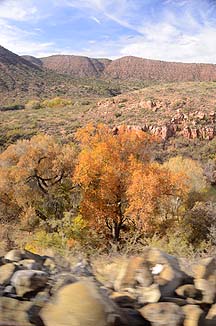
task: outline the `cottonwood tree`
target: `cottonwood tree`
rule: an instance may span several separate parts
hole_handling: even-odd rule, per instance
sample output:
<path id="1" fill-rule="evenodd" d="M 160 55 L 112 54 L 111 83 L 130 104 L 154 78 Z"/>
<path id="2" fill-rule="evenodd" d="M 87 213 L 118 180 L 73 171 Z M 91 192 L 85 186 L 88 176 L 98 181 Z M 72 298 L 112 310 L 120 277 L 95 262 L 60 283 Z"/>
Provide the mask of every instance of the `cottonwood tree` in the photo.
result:
<path id="1" fill-rule="evenodd" d="M 161 199 L 177 191 L 175 188 L 174 178 L 172 183 L 169 179 L 171 173 L 163 171 L 157 166 L 151 163 L 151 151 L 155 138 L 139 130 L 131 130 L 123 126 L 119 128 L 117 132 L 113 133 L 107 126 L 101 124 L 96 127 L 90 125 L 78 131 L 76 136 L 81 145 L 81 151 L 78 157 L 78 161 L 73 178 L 73 182 L 79 184 L 82 190 L 81 212 L 84 218 L 89 220 L 89 223 L 96 228 L 102 229 L 106 226 L 115 241 L 120 240 L 120 232 L 125 224 L 132 218 L 136 221 L 142 219 L 142 227 L 144 227 L 150 215 L 156 209 L 158 196 Z"/>
<path id="2" fill-rule="evenodd" d="M 154 232 L 160 233 L 165 232 L 170 223 L 174 223 L 175 212 L 176 205 L 185 198 L 188 190 L 185 180 L 185 176 L 180 173 L 174 173 L 157 163 L 144 164 L 136 159 L 132 158 L 130 164 L 130 182 L 127 191 L 128 203 L 128 207 L 126 211 L 127 215 L 131 217 L 138 228 L 144 232 L 150 234 Z"/>
<path id="3" fill-rule="evenodd" d="M 69 202 L 68 195 L 72 186 L 70 177 L 75 165 L 76 151 L 75 147 L 70 145 L 62 145 L 53 137 L 46 135 L 38 135 L 29 140 L 23 140 L 19 141 L 15 144 L 9 146 L 0 156 L 0 203 L 2 207 L 11 207 L 11 215 L 4 217 L 17 219 L 19 215 L 24 215 L 28 210 L 33 216 L 33 211 L 39 219 L 47 220 L 50 214 L 59 219 L 62 215 L 65 207 Z"/>
<path id="4" fill-rule="evenodd" d="M 187 194 L 187 201 L 185 202 L 186 210 L 192 208 L 196 201 L 202 201 L 208 188 L 208 186 L 205 175 L 204 176 L 204 171 L 200 163 L 190 158 L 179 156 L 171 158 L 163 164 L 167 169 L 173 173 L 181 174 L 185 176 L 185 183 L 188 189 Z"/>

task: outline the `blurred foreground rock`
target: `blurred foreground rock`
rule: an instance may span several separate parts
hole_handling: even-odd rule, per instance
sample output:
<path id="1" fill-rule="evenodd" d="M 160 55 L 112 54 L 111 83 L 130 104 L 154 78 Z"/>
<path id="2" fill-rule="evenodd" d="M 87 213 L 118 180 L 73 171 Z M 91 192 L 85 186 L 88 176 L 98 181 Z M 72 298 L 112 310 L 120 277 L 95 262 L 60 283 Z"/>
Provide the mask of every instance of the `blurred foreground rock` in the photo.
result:
<path id="1" fill-rule="evenodd" d="M 63 263 L 60 259 L 46 256 L 40 256 L 24 250 L 12 250 L 0 259 L 0 325 L 9 326 L 27 326 L 31 325 L 46 326 L 143 326 L 153 325 L 158 326 L 216 326 L 216 258 L 203 259 L 193 266 L 193 277 L 181 269 L 178 259 L 157 249 L 145 249 L 140 257 L 132 257 L 122 260 L 108 268 L 110 278 L 109 282 L 98 280 L 97 273 L 88 261 L 81 261 L 77 264 Z"/>

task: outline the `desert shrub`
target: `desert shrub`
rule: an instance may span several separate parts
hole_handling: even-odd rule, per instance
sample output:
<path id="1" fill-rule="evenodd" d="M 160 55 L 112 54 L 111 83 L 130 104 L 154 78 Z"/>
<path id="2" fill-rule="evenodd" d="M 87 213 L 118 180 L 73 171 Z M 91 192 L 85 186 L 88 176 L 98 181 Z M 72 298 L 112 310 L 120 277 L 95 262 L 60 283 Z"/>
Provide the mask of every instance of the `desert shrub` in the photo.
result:
<path id="1" fill-rule="evenodd" d="M 39 100 L 32 100 L 28 101 L 25 105 L 26 110 L 27 109 L 34 110 L 39 109 L 41 108 L 41 104 Z"/>
<path id="2" fill-rule="evenodd" d="M 49 99 L 45 100 L 41 103 L 42 107 L 55 108 L 59 107 L 61 108 L 67 106 L 71 106 L 73 104 L 71 100 L 67 99 L 59 98 L 61 97 L 55 97 L 57 98 Z"/>
<path id="3" fill-rule="evenodd" d="M 122 113 L 120 112 L 116 112 L 115 115 L 116 119 L 117 118 L 122 116 Z"/>
<path id="4" fill-rule="evenodd" d="M 88 100 L 85 100 L 83 101 L 79 104 L 86 106 L 91 104 L 92 103 Z"/>
<path id="5" fill-rule="evenodd" d="M 196 202 L 194 206 L 189 210 L 185 216 L 183 223 L 183 230 L 188 239 L 189 243 L 190 242 L 196 246 L 198 246 L 201 242 L 209 239 L 209 236 L 212 240 L 212 235 L 216 226 L 216 204 L 212 202 Z"/>
<path id="6" fill-rule="evenodd" d="M 25 109 L 25 106 L 20 104 L 12 104 L 14 105 L 3 106 L 5 107 L 0 107 L 0 111 L 14 111 L 21 110 Z"/>
<path id="7" fill-rule="evenodd" d="M 213 160 L 210 160 L 205 164 L 204 171 L 206 177 L 209 183 L 214 186 L 215 184 L 216 186 L 216 159 L 211 159 Z"/>
<path id="8" fill-rule="evenodd" d="M 31 129 L 30 129 L 15 128 L 11 129 L 6 132 L 6 137 L 8 145 L 9 144 L 11 144 L 19 140 L 23 139 L 27 139 L 31 138 L 34 134 L 35 132 Z"/>
<path id="9" fill-rule="evenodd" d="M 118 103 L 118 108 L 125 108 L 126 107 L 125 104 L 121 103 L 119 105 Z"/>
<path id="10" fill-rule="evenodd" d="M 46 223 L 40 222 L 40 228 L 37 228 L 32 237 L 25 245 L 25 249 L 32 250 L 35 252 L 39 252 L 43 249 L 52 248 L 59 253 L 63 253 L 67 250 L 78 250 L 82 249 L 84 253 L 85 248 L 90 246 L 95 247 L 92 243 L 94 241 L 88 230 L 87 223 L 83 219 L 81 215 L 74 216 L 71 212 L 65 212 L 63 218 L 59 220 L 54 217 Z M 46 227 L 47 223 L 53 231 L 51 233 Z"/>
<path id="11" fill-rule="evenodd" d="M 123 99 L 119 99 L 119 103 L 125 103 L 129 100 L 126 98 L 121 98 Z"/>
<path id="12" fill-rule="evenodd" d="M 36 213 L 36 211 L 34 207 L 30 206 L 25 208 L 24 208 L 19 217 L 20 217 L 20 229 L 27 231 L 30 231 L 34 229 L 38 226 L 40 221 Z"/>
<path id="13" fill-rule="evenodd" d="M 58 232 L 55 232 L 49 233 L 44 230 L 39 230 L 41 231 L 36 231 L 31 239 L 25 245 L 25 249 L 28 250 L 38 253 L 42 251 L 43 251 L 43 249 L 51 248 L 55 251 L 62 253 L 65 251 L 66 247 L 66 239 L 62 237 L 61 236 Z"/>
<path id="14" fill-rule="evenodd" d="M 151 247 L 160 249 L 172 255 L 176 255 L 184 257 L 190 257 L 194 256 L 196 251 L 198 250 L 193 247 L 193 246 L 188 240 L 184 233 L 179 231 L 174 231 L 176 232 L 171 232 L 166 234 L 166 236 L 162 237 L 156 233 L 156 234 L 151 237 L 144 240 L 143 245 Z"/>

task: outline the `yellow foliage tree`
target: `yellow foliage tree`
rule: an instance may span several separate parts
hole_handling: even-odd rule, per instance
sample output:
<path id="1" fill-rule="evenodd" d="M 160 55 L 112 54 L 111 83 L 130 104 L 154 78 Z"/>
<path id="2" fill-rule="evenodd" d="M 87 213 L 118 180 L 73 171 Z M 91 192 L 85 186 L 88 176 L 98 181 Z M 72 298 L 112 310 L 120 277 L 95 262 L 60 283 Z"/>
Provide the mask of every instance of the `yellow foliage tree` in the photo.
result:
<path id="1" fill-rule="evenodd" d="M 206 180 L 203 169 L 199 162 L 189 158 L 185 158 L 181 156 L 177 156 L 170 159 L 166 162 L 164 163 L 164 167 L 171 171 L 171 172 L 178 173 L 183 173 L 186 177 L 186 182 L 189 188 L 189 192 L 201 192 L 205 190 L 207 185 Z"/>
<path id="2" fill-rule="evenodd" d="M 127 215 L 131 217 L 135 221 L 137 228 L 146 232 L 151 233 L 157 231 L 161 231 L 161 225 L 167 224 L 170 218 L 172 223 L 175 215 L 176 206 L 178 206 L 178 202 L 186 196 L 188 189 L 185 180 L 185 176 L 181 173 L 173 173 L 157 163 L 145 164 L 133 158 L 130 165 L 130 181 L 127 192 L 128 202 L 128 207 L 126 211 Z"/>
<path id="3" fill-rule="evenodd" d="M 186 209 L 188 209 L 192 208 L 196 201 L 201 201 L 203 200 L 208 189 L 208 185 L 206 181 L 206 177 L 204 175 L 204 171 L 200 163 L 199 162 L 192 159 L 183 157 L 182 156 L 178 156 L 168 160 L 168 161 L 164 163 L 164 167 L 168 169 L 170 171 L 174 173 L 180 173 L 185 175 L 185 181 L 187 185 L 188 189 L 187 196 L 187 200 L 185 203 Z"/>

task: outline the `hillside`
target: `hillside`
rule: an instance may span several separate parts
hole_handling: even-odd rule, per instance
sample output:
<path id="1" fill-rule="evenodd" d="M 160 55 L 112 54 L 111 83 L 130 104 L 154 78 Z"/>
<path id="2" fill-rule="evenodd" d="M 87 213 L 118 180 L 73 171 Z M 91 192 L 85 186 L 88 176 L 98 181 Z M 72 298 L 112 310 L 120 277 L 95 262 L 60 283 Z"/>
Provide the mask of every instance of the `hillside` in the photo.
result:
<path id="1" fill-rule="evenodd" d="M 182 154 L 206 160 L 215 152 L 216 130 L 216 113 L 215 109 L 216 97 L 216 83 L 203 83 L 192 82 L 188 83 L 176 83 L 150 86 L 140 90 L 125 93 L 114 97 L 98 99 L 99 98 L 72 98 L 72 105 L 67 107 L 44 108 L 39 110 L 33 109 L 28 109 L 17 111 L 11 111 L 1 112 L 0 127 L 0 144 L 4 147 L 20 138 L 28 138 L 39 132 L 43 132 L 56 135 L 63 138 L 67 141 L 73 139 L 73 134 L 76 129 L 89 122 L 97 123 L 102 122 L 108 124 L 111 128 L 115 128 L 122 124 L 126 124 L 132 128 L 138 128 L 153 133 L 163 140 L 160 151 L 161 157 L 168 155 L 172 156 Z"/>
<path id="2" fill-rule="evenodd" d="M 7 50 L 0 46 L 0 86 L 1 102 L 5 102 L 9 96 L 11 103 L 17 98 L 19 98 L 21 92 L 22 93 L 30 92 L 37 94 L 42 87 L 43 83 L 43 76 L 42 71 L 39 67 L 19 56 Z"/>
<path id="3" fill-rule="evenodd" d="M 41 58 L 41 60 L 43 67 L 59 73 L 79 77 L 91 77 L 96 78 L 96 77 L 113 79 L 126 80 L 159 81 L 165 82 L 200 81 L 212 81 L 216 80 L 216 65 L 212 64 L 198 64 L 167 62 L 152 60 L 129 56 L 130 57 L 124 57 L 112 61 L 107 59 L 94 59 L 86 57 L 69 55 L 55 55 L 45 58 Z"/>
<path id="4" fill-rule="evenodd" d="M 216 80 L 216 65 L 210 64 L 189 64 L 165 62 L 132 57 L 124 57 L 116 60 L 102 59 L 95 59 L 81 56 L 67 55 L 56 55 L 40 59 L 30 56 L 19 56 L 0 46 L 0 105 L 22 104 L 26 103 L 29 99 L 40 99 L 61 96 L 68 98 L 93 98 L 114 96 L 123 93 L 141 89 L 144 87 L 167 82 L 200 81 L 212 81 Z"/>
<path id="5" fill-rule="evenodd" d="M 23 58 L 29 62 L 37 66 L 42 67 L 42 63 L 41 59 L 37 58 L 33 56 L 27 55 L 23 55 L 22 58 Z"/>
<path id="6" fill-rule="evenodd" d="M 94 77 L 92 78 L 100 77 L 104 71 L 111 61 L 107 59 L 94 59 L 86 57 L 81 56 L 69 55 L 55 55 L 45 58 L 41 58 L 41 61 L 44 68 L 50 69 L 62 74 L 66 74 L 82 78 L 85 77 Z"/>
<path id="7" fill-rule="evenodd" d="M 166 82 L 199 81 L 211 81 L 216 80 L 216 65 L 210 64 L 192 64 L 184 63 L 166 62 L 155 60 L 151 60 L 128 56 L 130 57 L 125 57 L 115 60 L 109 65 L 108 65 L 104 71 L 104 75 L 111 78 L 128 79 L 151 80 L 161 81 Z"/>
<path id="8" fill-rule="evenodd" d="M 76 70 L 77 72 L 81 71 L 80 77 L 73 73 L 73 76 L 54 71 L 42 66 L 42 62 L 40 59 L 30 56 L 19 56 L 0 46 L 0 105 L 23 104 L 32 99 L 39 99 L 50 98 L 58 96 L 63 96 L 67 98 L 75 97 L 78 98 L 92 98 L 113 96 L 123 92 L 144 87 L 146 83 L 138 81 L 136 83 L 125 81 L 121 83 L 115 80 L 106 79 L 98 79 L 96 76 L 110 60 L 103 59 L 99 60 L 92 59 L 87 60 L 83 59 L 83 64 L 79 65 L 79 60 L 76 61 Z M 86 71 L 87 68 L 91 70 L 88 74 Z M 65 68 L 64 73 L 68 70 Z"/>

